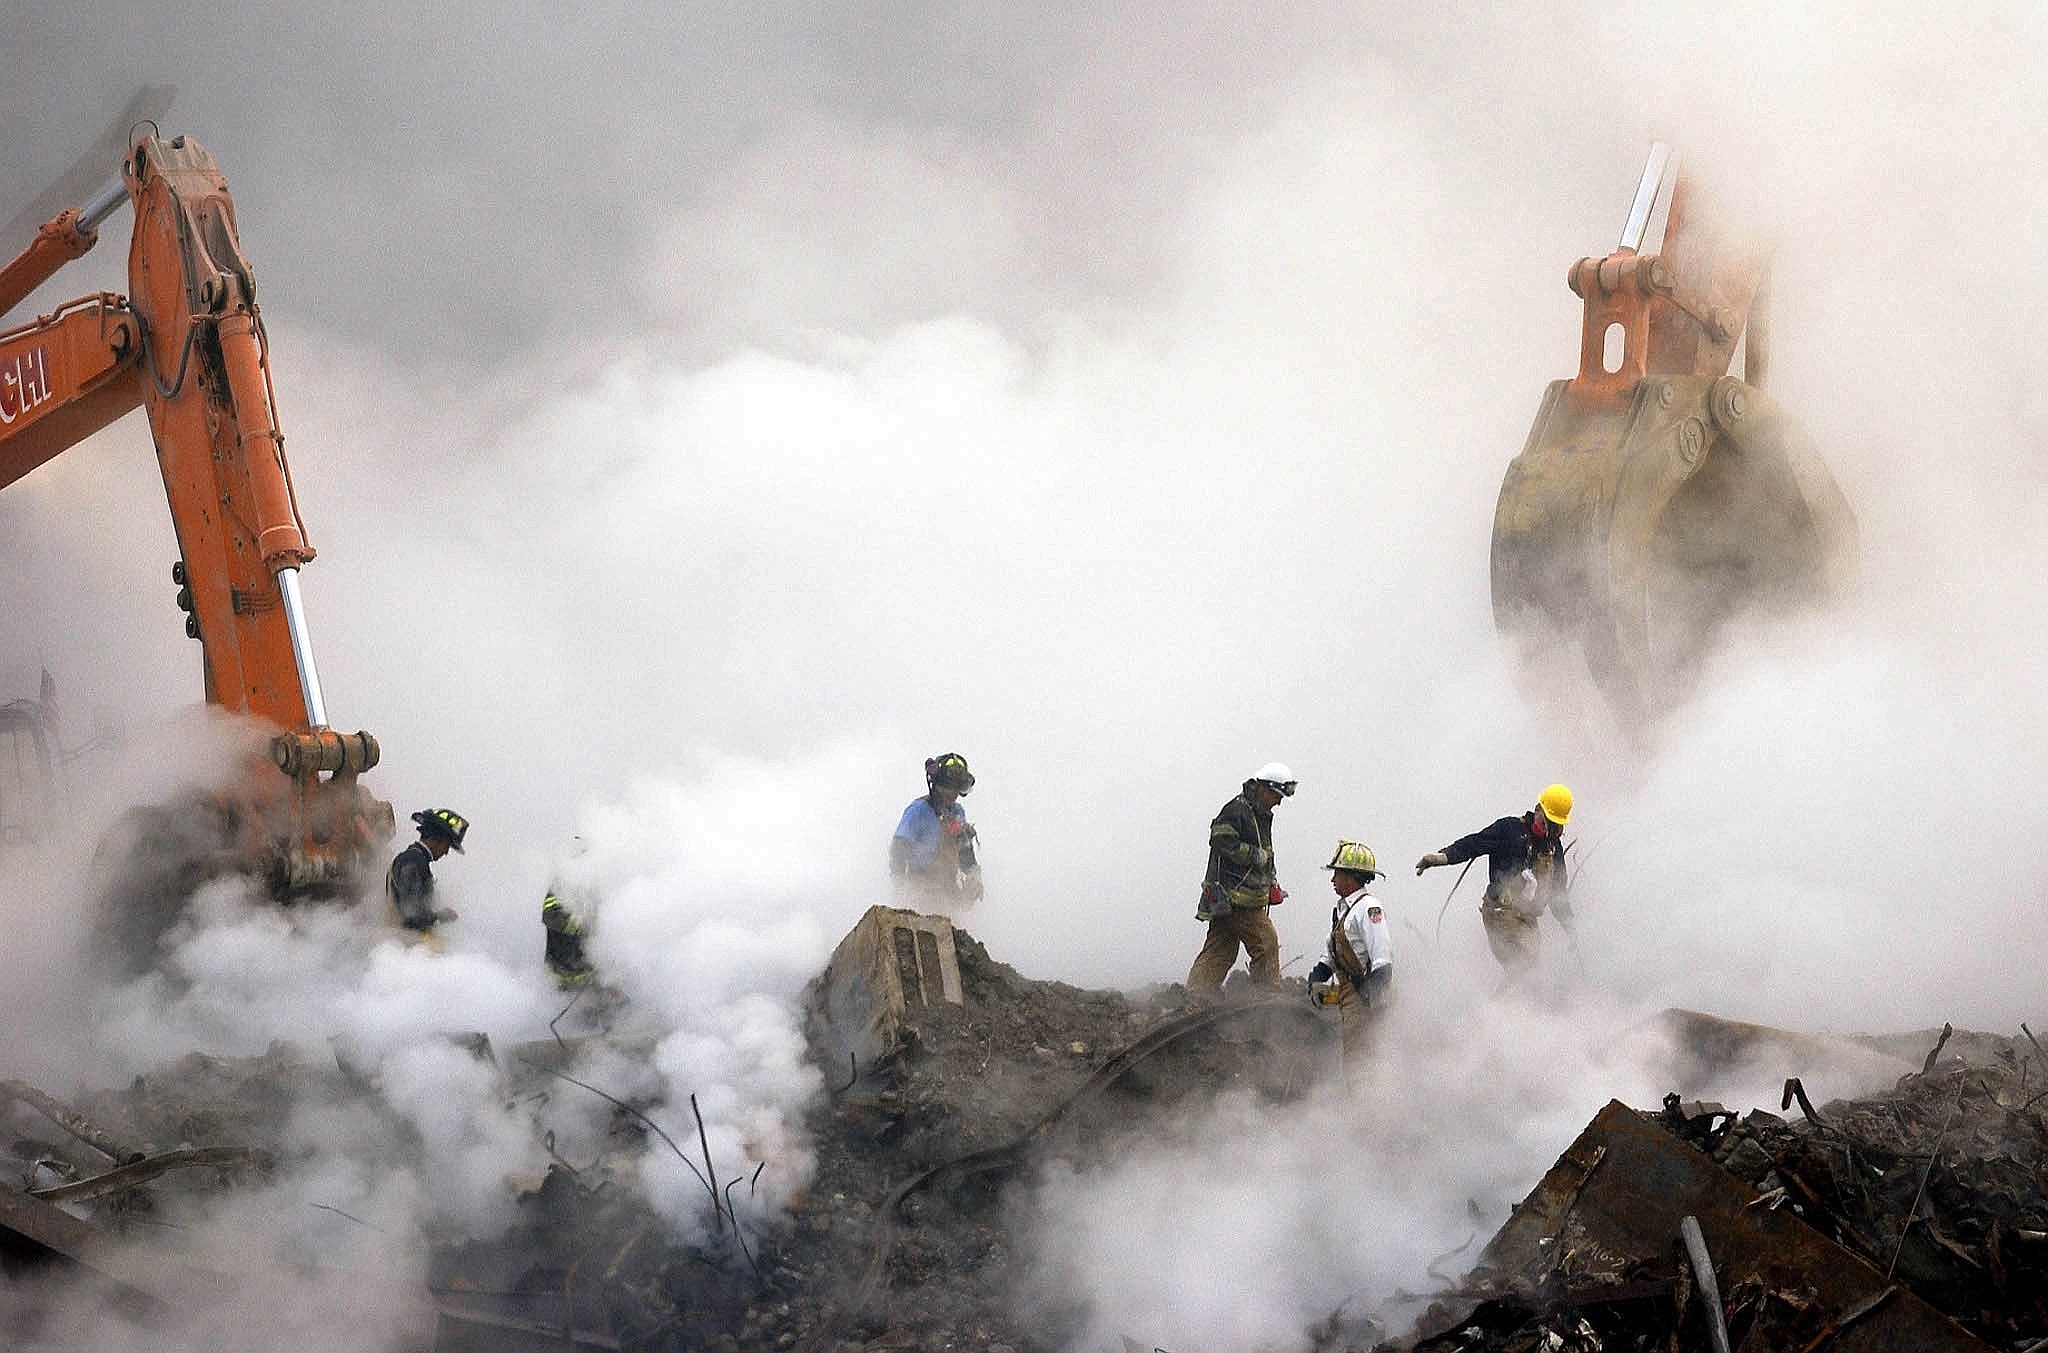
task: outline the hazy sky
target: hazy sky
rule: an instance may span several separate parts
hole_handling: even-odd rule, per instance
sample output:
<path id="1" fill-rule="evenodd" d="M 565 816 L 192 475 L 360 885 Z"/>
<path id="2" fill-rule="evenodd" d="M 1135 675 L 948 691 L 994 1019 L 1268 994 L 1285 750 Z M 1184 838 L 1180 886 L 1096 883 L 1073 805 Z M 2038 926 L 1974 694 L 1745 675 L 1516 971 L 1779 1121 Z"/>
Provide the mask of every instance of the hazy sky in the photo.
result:
<path id="1" fill-rule="evenodd" d="M 1181 977 L 1202 936 L 1191 914 L 1208 819 L 1256 765 L 1285 759 L 1303 783 L 1276 827 L 1289 957 L 1320 945 L 1327 851 L 1340 835 L 1379 847 L 1405 982 L 1463 1001 L 1490 975 L 1468 885 L 1436 950 L 1427 937 L 1450 880 L 1404 867 L 1564 778 L 1579 792 L 1582 939 L 1594 981 L 1633 1007 L 1680 1003 L 1804 1027 L 1892 1029 L 2033 1019 L 2048 930 L 2033 861 L 2044 757 L 2043 398 L 2036 317 L 2048 302 L 2048 17 L 2036 5 L 1388 6 L 1021 7 L 745 4 L 672 8 L 273 6 L 230 25 L 187 3 L 5 14 L 0 199 L 30 199 L 145 81 L 179 87 L 165 127 L 206 143 L 229 175 L 268 323 L 279 404 L 316 561 L 305 578 L 331 714 L 383 740 L 377 786 L 400 811 L 446 803 L 474 819 L 468 852 L 441 872 L 464 917 L 456 947 L 513 966 L 538 955 L 537 893 L 579 830 L 626 913 L 703 959 L 697 917 L 735 934 L 799 934 L 761 980 L 784 995 L 884 888 L 885 838 L 929 754 L 958 749 L 973 761 L 990 896 L 964 924 L 1027 974 L 1129 988 Z M 1530 704 L 1491 628 L 1486 561 L 1494 498 L 1548 382 L 1575 368 L 1579 317 L 1566 266 L 1612 247 L 1650 139 L 1671 138 L 1777 246 L 1774 390 L 1804 421 L 1861 518 L 1865 589 L 1844 614 L 1745 636 L 1653 754 L 1626 754 L 1600 725 Z M 144 428 L 133 418 L 0 496 L 0 670 L 23 695 L 46 664 L 75 708 L 118 705 L 140 743 L 199 691 L 165 566 L 174 552 Z M 122 284 L 123 224 L 36 302 Z"/>

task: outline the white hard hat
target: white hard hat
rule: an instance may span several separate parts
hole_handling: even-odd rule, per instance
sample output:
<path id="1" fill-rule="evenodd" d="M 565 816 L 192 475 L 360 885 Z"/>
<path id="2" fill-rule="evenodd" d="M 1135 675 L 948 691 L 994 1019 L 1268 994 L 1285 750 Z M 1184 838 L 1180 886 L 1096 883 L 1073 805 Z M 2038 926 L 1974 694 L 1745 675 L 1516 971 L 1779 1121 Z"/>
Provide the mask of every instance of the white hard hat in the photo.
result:
<path id="1" fill-rule="evenodd" d="M 1291 796 L 1295 791 L 1297 782 L 1290 769 L 1284 763 L 1272 762 L 1262 766 L 1250 779 L 1271 786 L 1284 796 Z"/>

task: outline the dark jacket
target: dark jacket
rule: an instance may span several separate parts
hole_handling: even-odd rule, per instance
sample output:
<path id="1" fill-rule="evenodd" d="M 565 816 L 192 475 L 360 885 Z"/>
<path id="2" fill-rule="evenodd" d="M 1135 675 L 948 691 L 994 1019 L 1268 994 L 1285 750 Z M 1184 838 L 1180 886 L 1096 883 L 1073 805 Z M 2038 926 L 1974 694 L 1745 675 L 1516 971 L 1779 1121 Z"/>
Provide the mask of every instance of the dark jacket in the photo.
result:
<path id="1" fill-rule="evenodd" d="M 432 900 L 434 884 L 432 873 L 432 857 L 423 843 L 416 841 L 401 852 L 392 862 L 386 879 L 387 895 L 404 926 L 418 930 L 430 930 L 439 918 Z"/>
<path id="2" fill-rule="evenodd" d="M 1518 816 L 1503 817 L 1482 830 L 1458 839 L 1442 851 L 1448 862 L 1456 865 L 1483 855 L 1489 860 L 1489 878 L 1484 900 L 1497 905 L 1510 905 L 1537 916 L 1543 909 L 1534 902 L 1546 903 L 1565 922 L 1573 918 L 1568 898 L 1564 843 L 1558 831 L 1539 839 L 1530 834 L 1533 812 Z M 1531 898 L 1522 874 L 1527 871 L 1537 875 L 1537 890 Z"/>
<path id="3" fill-rule="evenodd" d="M 587 979 L 593 968 L 585 950 L 585 932 L 581 921 L 562 901 L 554 890 L 550 889 L 544 897 L 541 912 L 545 933 L 544 961 L 561 985 L 570 985 L 569 979 Z"/>
<path id="4" fill-rule="evenodd" d="M 1272 855 L 1272 810 L 1259 808 L 1252 797 L 1255 781 L 1246 781 L 1242 792 L 1223 806 L 1211 823 L 1209 867 L 1204 882 L 1218 884 L 1234 907 L 1251 908 L 1268 906 L 1271 888 L 1277 881 Z"/>

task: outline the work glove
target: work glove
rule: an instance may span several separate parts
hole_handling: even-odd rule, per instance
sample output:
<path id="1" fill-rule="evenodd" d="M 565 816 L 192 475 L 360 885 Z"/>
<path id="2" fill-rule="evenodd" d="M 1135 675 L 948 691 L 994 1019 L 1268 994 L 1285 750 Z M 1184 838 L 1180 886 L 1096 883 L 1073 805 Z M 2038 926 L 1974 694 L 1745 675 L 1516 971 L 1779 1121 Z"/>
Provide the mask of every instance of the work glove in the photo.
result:
<path id="1" fill-rule="evenodd" d="M 1445 852 L 1432 852 L 1421 857 L 1416 866 L 1416 873 L 1419 875 L 1431 868 L 1448 865 L 1449 861 Z"/>
<path id="2" fill-rule="evenodd" d="M 1337 1005 L 1341 998 L 1336 989 L 1327 983 L 1315 982 L 1310 985 L 1309 992 L 1312 1005 L 1318 1008 L 1328 1007 Z"/>
<path id="3" fill-rule="evenodd" d="M 1255 847 L 1255 867 L 1262 869 L 1269 867 L 1272 863 L 1274 857 L 1272 849 L 1264 847 Z"/>

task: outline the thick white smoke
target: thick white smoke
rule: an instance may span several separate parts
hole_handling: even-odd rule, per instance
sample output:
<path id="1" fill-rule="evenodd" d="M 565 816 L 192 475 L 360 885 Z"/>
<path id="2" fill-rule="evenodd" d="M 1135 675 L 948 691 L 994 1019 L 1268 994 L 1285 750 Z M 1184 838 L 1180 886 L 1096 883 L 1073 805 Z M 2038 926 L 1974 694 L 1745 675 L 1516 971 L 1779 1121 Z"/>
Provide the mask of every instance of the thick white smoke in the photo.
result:
<path id="1" fill-rule="evenodd" d="M 1196 1190 L 1154 1253 L 1205 1262 L 1243 1233 L 1284 1256 L 1250 1305 L 1269 1339 L 1325 1312 L 1334 1294 L 1420 1285 L 1419 1263 L 1463 1237 L 1465 1196 L 1497 1212 L 1608 1094 L 1658 1094 L 1657 1057 L 1610 1059 L 1599 1038 L 1670 1002 L 1806 1027 L 1881 1029 L 2029 1019 L 2047 938 L 2024 849 L 2038 819 L 2042 385 L 2031 356 L 2044 207 L 2042 16 L 2023 4 L 1952 13 L 1752 5 L 1499 14 L 1490 7 L 1206 11 L 1205 18 L 882 16 L 853 29 L 726 16 L 707 32 L 419 20 L 419 62 L 309 12 L 281 12 L 276 81 L 189 79 L 175 120 L 221 155 L 260 266 L 294 474 L 320 558 L 306 576 L 331 707 L 385 743 L 377 785 L 405 811 L 445 803 L 475 820 L 469 851 L 440 872 L 464 918 L 438 960 L 317 920 L 283 925 L 226 896 L 180 954 L 195 994 L 111 1001 L 89 1059 L 67 1062 L 60 934 L 75 923 L 78 859 L 6 866 L 25 970 L 3 999 L 20 1074 L 124 1076 L 154 1056 L 347 1032 L 379 1056 L 392 1094 L 462 1073 L 427 1036 L 455 1026 L 545 1036 L 537 898 L 560 869 L 599 900 L 598 954 L 673 1034 L 623 1080 L 704 1106 L 721 1170 L 772 1157 L 763 1190 L 799 1188 L 806 1147 L 791 1127 L 816 1082 L 795 1047 L 793 993 L 882 884 L 883 842 L 927 755 L 957 749 L 973 762 L 991 894 L 969 924 L 1026 973 L 1129 988 L 1181 976 L 1201 937 L 1191 913 L 1206 821 L 1253 766 L 1280 757 L 1302 777 L 1278 824 L 1288 956 L 1320 947 L 1323 852 L 1341 835 L 1380 849 L 1408 993 L 1482 1011 L 1491 972 L 1467 892 L 1432 942 L 1443 876 L 1414 881 L 1404 865 L 1566 779 L 1578 790 L 1584 959 L 1615 1005 L 1508 1016 L 1513 1035 L 1419 1025 L 1377 1110 L 1324 1106 L 1278 1133 L 1224 1104 L 1290 1182 L 1259 1197 Z M 1547 381 L 1573 369 L 1579 314 L 1563 269 L 1610 246 L 1646 141 L 1664 133 L 1715 174 L 1732 210 L 1777 232 L 1775 392 L 1804 419 L 1862 519 L 1866 594 L 1846 615 L 1745 633 L 1647 759 L 1528 698 L 1491 630 L 1485 559 L 1494 493 Z M 163 569 L 173 550 L 144 436 L 131 421 L 0 494 L 0 669 L 51 667 L 79 709 L 117 704 L 142 740 L 198 685 Z M 1075 1271 L 1051 1277 L 1135 1336 L 1218 1328 L 1123 1239 L 1140 1187 L 1219 1172 L 1200 1143 L 1051 1199 Z M 182 33 L 173 6 L 90 18 L 92 43 L 32 32 L 18 101 L 106 74 L 108 42 L 152 39 L 208 77 L 249 53 Z M 412 1101 L 430 1139 L 517 1168 L 525 1151 L 481 1100 L 444 1121 Z M 1365 1251 L 1330 1226 L 1321 1156 L 1374 1235 L 1414 1238 Z M 696 1182 L 650 1157 L 651 1187 L 682 1211 Z M 337 1190 L 384 1217 L 376 1183 L 334 1163 Z M 475 1199 L 429 1191 L 403 1208 L 465 1219 Z M 1470 1082 L 1499 1090 L 1448 1105 L 1402 1087 Z M 139 800 L 163 778 L 123 762 L 115 780 Z M 1465 1150 L 1432 1154 L 1403 1135 L 1418 1123 Z"/>

